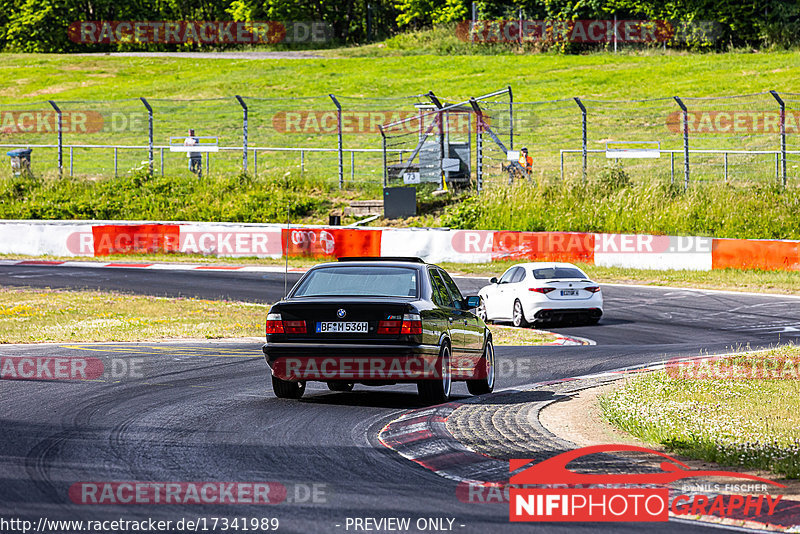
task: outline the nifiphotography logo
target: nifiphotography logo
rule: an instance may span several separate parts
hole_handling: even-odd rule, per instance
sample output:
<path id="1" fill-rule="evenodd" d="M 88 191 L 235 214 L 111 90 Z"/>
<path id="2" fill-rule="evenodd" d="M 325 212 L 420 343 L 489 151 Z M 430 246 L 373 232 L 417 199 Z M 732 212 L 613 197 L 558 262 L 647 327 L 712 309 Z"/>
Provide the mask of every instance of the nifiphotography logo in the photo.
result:
<path id="1" fill-rule="evenodd" d="M 693 470 L 687 465 L 663 453 L 642 447 L 625 445 L 599 445 L 572 450 L 532 465 L 532 460 L 510 460 L 511 473 L 527 467 L 511 476 L 509 498 L 510 508 L 509 519 L 513 522 L 597 521 L 642 522 L 668 521 L 670 513 L 677 516 L 715 515 L 719 517 L 732 517 L 773 515 L 782 496 L 765 494 L 767 485 L 786 487 L 778 483 L 757 476 L 729 471 Z M 661 456 L 660 472 L 627 474 L 579 473 L 566 468 L 570 462 L 590 454 L 631 451 Z M 730 490 L 762 490 L 762 494 L 705 494 L 696 492 L 671 494 L 668 484 L 684 479 L 698 477 L 721 477 L 750 480 L 759 484 L 730 484 Z"/>

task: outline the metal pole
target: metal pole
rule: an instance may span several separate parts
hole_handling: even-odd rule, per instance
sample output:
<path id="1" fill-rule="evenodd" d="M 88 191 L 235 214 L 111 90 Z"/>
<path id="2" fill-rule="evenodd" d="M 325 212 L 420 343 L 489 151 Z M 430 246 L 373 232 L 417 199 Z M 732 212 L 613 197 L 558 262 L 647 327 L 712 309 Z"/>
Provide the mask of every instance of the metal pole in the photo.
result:
<path id="1" fill-rule="evenodd" d="M 149 130 L 149 160 L 149 173 L 152 177 L 153 171 L 153 147 L 154 143 L 153 139 L 153 112 L 152 108 L 148 102 L 144 97 L 140 97 L 140 99 L 146 108 L 148 112 Z"/>
<path id="2" fill-rule="evenodd" d="M 775 90 L 769 91 L 779 104 L 780 106 L 780 129 L 781 141 L 782 183 L 784 187 L 787 185 L 787 173 L 786 150 L 785 112 L 785 103 Z"/>
<path id="3" fill-rule="evenodd" d="M 210 175 L 210 153 L 208 152 L 206 152 L 206 177 L 208 178 Z"/>
<path id="4" fill-rule="evenodd" d="M 675 170 L 674 151 L 670 151 L 671 175 L 671 184 L 674 185 L 675 178 L 674 173 L 675 175 Z"/>
<path id="5" fill-rule="evenodd" d="M 583 182 L 587 182 L 587 166 L 588 162 L 587 141 L 587 112 L 579 97 L 574 97 L 575 102 L 580 108 L 582 116 L 582 174 Z M 562 180 L 563 178 L 563 170 L 562 172 Z"/>
<path id="6" fill-rule="evenodd" d="M 520 7 L 519 14 L 519 40 L 521 46 L 523 43 L 523 12 L 521 8 Z"/>
<path id="7" fill-rule="evenodd" d="M 777 151 L 775 154 L 775 170 L 776 180 L 780 179 L 779 173 L 780 175 L 780 155 Z"/>
<path id="8" fill-rule="evenodd" d="M 684 156 L 684 190 L 685 192 L 688 188 L 690 177 L 689 150 L 688 110 L 680 98 L 675 95 L 674 99 L 681 109 L 683 113 Z"/>
<path id="9" fill-rule="evenodd" d="M 614 46 L 614 53 L 617 53 L 617 17 L 615 12 L 614 17 L 614 34 L 613 38 Z"/>
<path id="10" fill-rule="evenodd" d="M 351 182 L 354 182 L 354 151 L 351 150 L 351 175 Z"/>
<path id="11" fill-rule="evenodd" d="M 236 94 L 235 97 L 241 106 L 243 110 L 243 169 L 246 174 L 248 167 L 247 155 L 248 133 L 248 108 L 242 97 Z"/>
<path id="12" fill-rule="evenodd" d="M 368 3 L 367 6 L 367 13 L 366 26 L 367 40 L 369 43 L 372 39 L 372 5 Z"/>
<path id="13" fill-rule="evenodd" d="M 338 161 L 339 183 L 339 188 L 342 189 L 344 184 L 343 173 L 343 150 L 342 127 L 342 109 L 340 104 L 333 94 L 329 94 L 329 96 L 337 107 L 337 122 L 338 144 Z"/>
<path id="14" fill-rule="evenodd" d="M 509 150 L 513 150 L 514 146 L 514 125 L 513 102 L 513 95 L 512 90 L 510 85 L 508 86 L 509 104 L 509 117 L 510 121 L 509 128 Z"/>
<path id="15" fill-rule="evenodd" d="M 70 168 L 70 175 L 72 178 L 73 174 L 73 148 L 71 145 L 69 148 Z"/>
<path id="16" fill-rule="evenodd" d="M 724 180 L 726 184 L 728 181 L 728 154 L 726 151 L 724 154 Z"/>
<path id="17" fill-rule="evenodd" d="M 160 161 L 161 175 L 163 178 L 164 174 L 164 149 L 163 146 L 160 150 Z"/>
<path id="18" fill-rule="evenodd" d="M 474 44 L 474 30 L 475 24 L 477 17 L 477 7 L 475 2 L 472 2 L 472 7 L 470 31 L 470 42 Z"/>
<path id="19" fill-rule="evenodd" d="M 254 149 L 253 151 L 254 169 L 254 174 L 257 178 L 258 167 L 257 152 L 258 151 Z"/>
<path id="20" fill-rule="evenodd" d="M 384 168 L 383 177 L 384 187 L 388 187 L 388 172 L 387 149 L 387 142 L 385 133 L 382 126 L 380 125 L 378 126 L 382 137 L 383 167 Z"/>
<path id="21" fill-rule="evenodd" d="M 59 174 L 61 174 L 63 169 L 63 134 L 62 113 L 60 109 L 53 100 L 48 100 L 49 103 L 57 113 L 57 121 L 58 143 L 58 164 Z"/>
<path id="22" fill-rule="evenodd" d="M 561 180 L 563 183 L 564 179 L 564 153 L 562 150 L 560 153 L 560 166 Z"/>
<path id="23" fill-rule="evenodd" d="M 118 175 L 118 151 L 117 147 L 114 147 L 114 173 L 115 179 Z"/>
<path id="24" fill-rule="evenodd" d="M 304 150 L 301 150 L 300 153 L 300 164 L 301 176 L 303 175 L 304 171 Z"/>
<path id="25" fill-rule="evenodd" d="M 476 183 L 478 192 L 481 192 L 483 187 L 483 154 L 482 131 L 482 126 L 480 116 L 476 120 Z"/>

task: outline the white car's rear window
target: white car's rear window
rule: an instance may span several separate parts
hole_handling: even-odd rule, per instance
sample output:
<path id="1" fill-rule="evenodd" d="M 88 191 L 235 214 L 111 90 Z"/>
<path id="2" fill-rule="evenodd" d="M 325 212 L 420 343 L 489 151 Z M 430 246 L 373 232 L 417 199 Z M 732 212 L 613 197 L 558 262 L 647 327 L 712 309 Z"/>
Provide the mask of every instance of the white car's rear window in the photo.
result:
<path id="1" fill-rule="evenodd" d="M 536 279 L 551 279 L 574 278 L 579 278 L 584 279 L 588 277 L 583 272 L 576 268 L 566 267 L 555 267 L 551 268 L 533 269 L 533 274 Z"/>

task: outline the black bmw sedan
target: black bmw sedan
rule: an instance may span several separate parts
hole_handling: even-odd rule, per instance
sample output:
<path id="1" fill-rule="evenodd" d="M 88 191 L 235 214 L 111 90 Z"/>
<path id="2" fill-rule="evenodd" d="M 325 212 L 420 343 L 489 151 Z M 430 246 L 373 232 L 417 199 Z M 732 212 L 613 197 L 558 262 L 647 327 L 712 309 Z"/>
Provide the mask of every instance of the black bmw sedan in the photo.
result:
<path id="1" fill-rule="evenodd" d="M 471 311 L 481 302 L 479 296 L 463 297 L 454 281 L 443 269 L 417 258 L 341 258 L 338 262 L 321 264 L 310 269 L 296 284 L 285 299 L 272 306 L 266 318 L 266 343 L 262 348 L 271 371 L 273 388 L 277 397 L 298 399 L 303 395 L 307 381 L 323 381 L 334 391 L 351 391 L 356 383 L 367 385 L 386 385 L 398 383 L 416 383 L 419 394 L 425 403 L 447 402 L 453 381 L 465 381 L 471 394 L 489 393 L 494 389 L 495 365 L 491 334 L 484 322 Z"/>

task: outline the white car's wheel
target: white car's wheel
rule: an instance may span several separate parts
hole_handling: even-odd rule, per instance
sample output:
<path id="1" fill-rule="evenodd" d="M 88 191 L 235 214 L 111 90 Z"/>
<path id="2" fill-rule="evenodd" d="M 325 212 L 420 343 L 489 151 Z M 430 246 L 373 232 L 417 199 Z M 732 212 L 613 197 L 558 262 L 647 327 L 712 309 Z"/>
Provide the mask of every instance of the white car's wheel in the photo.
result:
<path id="1" fill-rule="evenodd" d="M 476 310 L 476 315 L 485 322 L 488 321 L 488 317 L 484 300 L 482 298 L 480 303 Z"/>
<path id="2" fill-rule="evenodd" d="M 512 322 L 515 327 L 525 328 L 529 326 L 529 322 L 526 320 L 522 306 L 520 300 L 515 300 L 513 309 L 512 318 Z"/>

